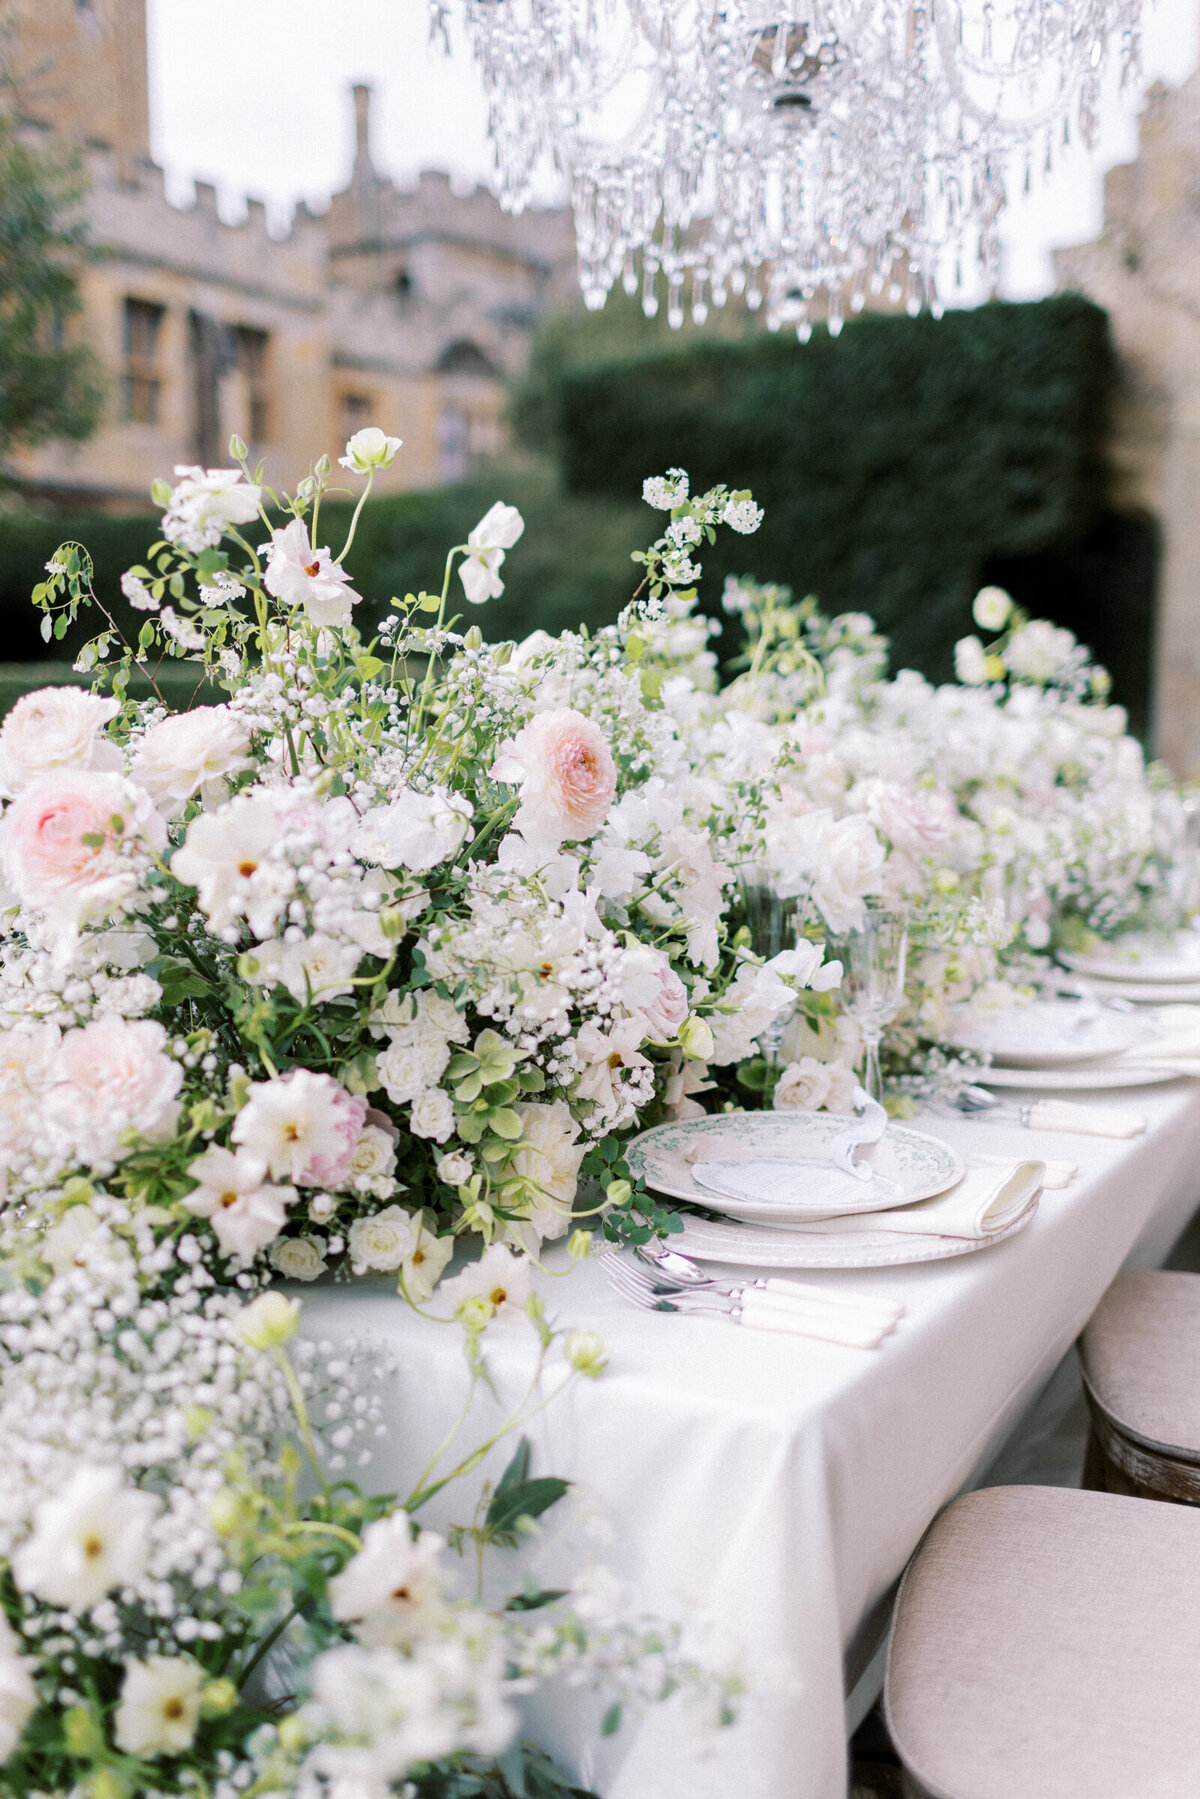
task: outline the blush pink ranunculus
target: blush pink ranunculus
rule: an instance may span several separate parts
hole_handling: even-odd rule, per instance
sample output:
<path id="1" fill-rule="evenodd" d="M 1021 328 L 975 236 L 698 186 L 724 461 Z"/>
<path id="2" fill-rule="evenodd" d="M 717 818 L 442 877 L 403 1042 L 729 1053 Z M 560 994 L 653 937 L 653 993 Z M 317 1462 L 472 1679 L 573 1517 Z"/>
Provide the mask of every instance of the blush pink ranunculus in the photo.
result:
<path id="1" fill-rule="evenodd" d="M 555 844 L 592 837 L 605 822 L 616 791 L 616 767 L 607 741 L 597 725 L 576 710 L 565 708 L 539 713 L 502 749 L 491 771 L 493 778 L 519 786 L 522 804 L 513 825 L 528 838 Z"/>
<path id="2" fill-rule="evenodd" d="M 167 832 L 148 795 L 119 775 L 101 772 L 66 769 L 48 774 L 25 789 L 0 819 L 0 855 L 7 880 L 22 903 L 37 908 L 49 907 L 65 893 L 84 889 L 114 874 L 123 848 L 140 839 L 159 852 L 166 848 Z"/>

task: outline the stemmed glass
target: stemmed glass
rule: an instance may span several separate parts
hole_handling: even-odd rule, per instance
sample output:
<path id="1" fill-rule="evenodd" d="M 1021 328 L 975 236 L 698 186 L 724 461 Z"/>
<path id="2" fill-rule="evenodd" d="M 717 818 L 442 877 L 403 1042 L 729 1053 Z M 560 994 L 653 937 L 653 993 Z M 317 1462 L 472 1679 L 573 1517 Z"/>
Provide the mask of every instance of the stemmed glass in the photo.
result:
<path id="1" fill-rule="evenodd" d="M 840 991 L 844 1011 L 859 1023 L 865 1051 L 864 1086 L 871 1099 L 882 1100 L 879 1048 L 883 1027 L 895 1017 L 903 1002 L 907 952 L 907 911 L 867 904 L 861 926 L 827 937 L 826 957 L 842 961 L 843 975 Z"/>
<path id="2" fill-rule="evenodd" d="M 797 948 L 798 931 L 798 902 L 795 897 L 780 898 L 771 887 L 765 870 L 749 867 L 739 871 L 740 893 L 754 952 L 767 961 L 784 950 Z M 768 1068 L 777 1064 L 790 1013 L 776 1014 L 758 1038 Z"/>

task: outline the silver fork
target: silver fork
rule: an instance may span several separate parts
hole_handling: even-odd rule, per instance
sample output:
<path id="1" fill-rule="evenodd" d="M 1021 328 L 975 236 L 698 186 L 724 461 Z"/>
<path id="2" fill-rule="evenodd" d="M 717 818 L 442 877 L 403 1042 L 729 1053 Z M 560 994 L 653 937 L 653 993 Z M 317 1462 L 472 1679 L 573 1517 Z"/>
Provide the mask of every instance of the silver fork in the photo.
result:
<path id="1" fill-rule="evenodd" d="M 811 1311 L 790 1302 L 781 1303 L 764 1293 L 744 1289 L 723 1293 L 708 1291 L 666 1295 L 656 1292 L 649 1280 L 614 1254 L 604 1257 L 603 1270 L 607 1282 L 618 1295 L 639 1308 L 670 1313 L 726 1316 L 744 1326 L 813 1337 L 856 1347 L 876 1347 L 884 1335 L 894 1328 L 894 1321 L 863 1321 L 824 1313 L 814 1306 Z"/>

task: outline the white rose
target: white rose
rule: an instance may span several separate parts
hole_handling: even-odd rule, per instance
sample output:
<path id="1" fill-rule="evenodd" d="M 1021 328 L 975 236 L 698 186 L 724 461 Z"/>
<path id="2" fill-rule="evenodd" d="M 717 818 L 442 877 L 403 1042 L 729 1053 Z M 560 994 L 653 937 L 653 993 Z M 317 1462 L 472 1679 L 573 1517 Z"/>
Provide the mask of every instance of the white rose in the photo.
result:
<path id="1" fill-rule="evenodd" d="M 430 1088 L 418 1095 L 412 1104 L 410 1116 L 410 1129 L 415 1136 L 444 1143 L 453 1133 L 455 1122 L 454 1108 L 449 1095 L 439 1088 Z"/>
<path id="2" fill-rule="evenodd" d="M 393 1205 L 371 1216 L 356 1220 L 349 1230 L 348 1241 L 352 1266 L 357 1274 L 368 1270 L 388 1272 L 398 1269 L 413 1248 L 414 1236 L 410 1215 L 397 1206 Z"/>
<path id="3" fill-rule="evenodd" d="M 862 921 L 864 896 L 878 890 L 882 879 L 885 859 L 884 847 L 868 820 L 860 816 L 851 816 L 835 823 L 825 837 L 822 857 L 813 886 L 813 896 L 831 931 L 842 931 L 856 927 Z"/>
<path id="4" fill-rule="evenodd" d="M 394 1105 L 410 1104 L 424 1089 L 437 1084 L 448 1063 L 450 1054 L 448 1042 L 436 1029 L 427 1029 L 421 1024 L 395 1032 L 386 1049 L 376 1057 L 377 1078 Z"/>
<path id="5" fill-rule="evenodd" d="M 351 1163 L 350 1178 L 352 1186 L 385 1183 L 389 1188 L 394 1184 L 392 1180 L 396 1166 L 396 1158 L 393 1140 L 380 1126 L 368 1123 L 362 1128 Z"/>
<path id="6" fill-rule="evenodd" d="M 325 1245 L 311 1236 L 279 1238 L 271 1248 L 269 1258 L 272 1264 L 284 1278 L 308 1282 L 317 1279 L 328 1268 L 322 1252 Z"/>
<path id="7" fill-rule="evenodd" d="M 813 1057 L 805 1057 L 784 1070 L 776 1086 L 772 1103 L 775 1110 L 814 1112 L 827 1104 L 830 1086 L 830 1068 Z"/>
<path id="8" fill-rule="evenodd" d="M 402 444 L 402 439 L 388 435 L 379 427 L 366 427 L 353 434 L 345 445 L 346 453 L 339 460 L 340 465 L 358 474 L 366 475 L 390 465 Z"/>
<path id="9" fill-rule="evenodd" d="M 67 767 L 111 771 L 121 768 L 120 750 L 101 735 L 106 724 L 120 712 L 119 702 L 67 685 L 36 690 L 19 697 L 0 727 L 0 789 L 10 797 L 39 775 L 56 768 Z"/>
<path id="10" fill-rule="evenodd" d="M 470 1156 L 461 1150 L 455 1150 L 442 1156 L 435 1167 L 439 1180 L 452 1187 L 458 1187 L 469 1181 L 474 1171 Z"/>
<path id="11" fill-rule="evenodd" d="M 986 653 L 978 637 L 970 635 L 956 642 L 954 653 L 956 679 L 963 685 L 978 686 L 987 683 L 989 678 Z"/>
<path id="12" fill-rule="evenodd" d="M 436 791 L 423 795 L 408 788 L 388 806 L 368 811 L 355 840 L 355 853 L 365 860 L 388 868 L 405 867 L 420 874 L 455 856 L 466 839 L 474 810 L 462 795 Z"/>
<path id="13" fill-rule="evenodd" d="M 167 818 L 178 817 L 196 792 L 208 803 L 215 803 L 225 796 L 227 777 L 250 766 L 246 753 L 250 745 L 250 732 L 226 704 L 173 715 L 150 728 L 139 743 L 131 767 L 132 777 L 150 793 L 158 810 Z"/>
<path id="14" fill-rule="evenodd" d="M 1005 590 L 997 586 L 986 586 L 979 591 L 973 603 L 972 611 L 975 622 L 983 629 L 995 632 L 1002 630 L 1009 619 L 1013 604 L 1010 596 Z"/>

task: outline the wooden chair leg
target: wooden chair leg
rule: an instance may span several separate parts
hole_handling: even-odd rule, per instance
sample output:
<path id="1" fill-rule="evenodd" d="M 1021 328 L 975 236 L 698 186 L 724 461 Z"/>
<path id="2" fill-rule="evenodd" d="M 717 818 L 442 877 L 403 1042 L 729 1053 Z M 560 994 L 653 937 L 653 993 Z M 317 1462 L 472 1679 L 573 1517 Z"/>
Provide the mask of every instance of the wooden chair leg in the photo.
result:
<path id="1" fill-rule="evenodd" d="M 1108 1479 L 1109 1465 L 1105 1456 L 1093 1423 L 1089 1422 L 1081 1485 L 1083 1489 L 1101 1492 L 1109 1492 Z"/>

